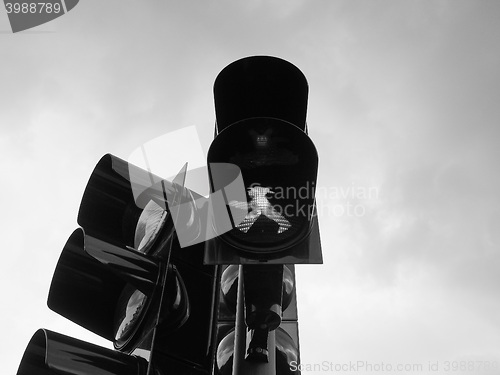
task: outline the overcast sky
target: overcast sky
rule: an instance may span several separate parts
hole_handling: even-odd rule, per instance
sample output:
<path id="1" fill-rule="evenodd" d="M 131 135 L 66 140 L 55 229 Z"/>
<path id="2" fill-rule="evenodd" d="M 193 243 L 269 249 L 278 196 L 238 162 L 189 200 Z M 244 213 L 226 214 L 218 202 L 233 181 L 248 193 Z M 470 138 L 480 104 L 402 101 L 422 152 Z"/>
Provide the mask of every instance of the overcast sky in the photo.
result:
<path id="1" fill-rule="evenodd" d="M 420 364 L 427 368 L 429 361 L 439 361 L 441 374 L 447 361 L 467 359 L 499 360 L 500 352 L 500 68 L 500 1 L 402 1 L 320 0 L 256 1 L 170 1 L 82 0 L 69 14 L 29 31 L 11 34 L 6 12 L 0 10 L 0 197 L 3 258 L 0 264 L 2 292 L 0 351 L 5 374 L 14 374 L 31 335 L 42 327 L 111 347 L 106 343 L 47 309 L 46 300 L 55 265 L 66 240 L 75 227 L 79 203 L 87 181 L 98 159 L 107 152 L 125 159 L 142 143 L 176 129 L 196 124 L 203 148 L 207 149 L 213 137 L 214 115 L 212 85 L 219 71 L 234 60 L 251 55 L 270 55 L 284 58 L 299 67 L 308 79 L 310 90 L 308 116 L 309 133 L 320 155 L 318 203 L 324 265 L 297 266 L 301 358 L 303 364 L 353 362 Z"/>

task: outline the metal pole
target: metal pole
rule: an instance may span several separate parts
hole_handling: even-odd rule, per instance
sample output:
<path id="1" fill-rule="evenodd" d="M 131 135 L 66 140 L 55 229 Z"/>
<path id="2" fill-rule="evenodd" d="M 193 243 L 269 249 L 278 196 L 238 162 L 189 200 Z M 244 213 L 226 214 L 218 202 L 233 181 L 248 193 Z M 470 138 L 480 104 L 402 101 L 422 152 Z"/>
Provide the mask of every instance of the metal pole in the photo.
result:
<path id="1" fill-rule="evenodd" d="M 235 331 L 234 355 L 233 370 L 232 375 L 276 375 L 275 331 L 270 331 L 268 338 L 269 362 L 265 363 L 245 360 L 247 344 L 247 327 L 245 323 L 245 316 L 243 274 L 242 265 L 239 266 L 238 286 L 237 305 Z"/>

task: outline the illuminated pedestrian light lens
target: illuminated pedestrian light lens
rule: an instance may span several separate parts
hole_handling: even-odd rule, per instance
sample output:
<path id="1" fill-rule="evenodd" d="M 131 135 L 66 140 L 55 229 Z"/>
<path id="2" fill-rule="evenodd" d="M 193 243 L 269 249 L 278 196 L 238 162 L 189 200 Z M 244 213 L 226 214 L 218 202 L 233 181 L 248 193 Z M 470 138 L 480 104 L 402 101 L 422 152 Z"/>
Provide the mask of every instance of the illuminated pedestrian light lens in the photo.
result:
<path id="1" fill-rule="evenodd" d="M 272 207 L 266 195 L 273 192 L 269 188 L 257 187 L 249 188 L 249 195 L 251 198 L 249 205 L 250 211 L 242 222 L 237 225 L 237 228 L 245 234 L 251 228 L 259 217 L 259 216 L 263 215 L 277 223 L 278 227 L 277 233 L 280 234 L 289 229 L 291 226 L 290 222 Z"/>
<path id="2" fill-rule="evenodd" d="M 134 330 L 139 322 L 147 300 L 147 296 L 138 290 L 134 290 L 131 288 L 125 288 L 119 300 L 117 307 L 117 319 L 115 319 L 117 327 L 116 331 L 115 340 L 119 341 L 122 340 L 126 340 Z"/>
<path id="3" fill-rule="evenodd" d="M 263 244 L 274 244 L 289 240 L 297 234 L 302 228 L 302 217 L 295 215 L 292 205 L 282 206 L 280 199 L 275 199 L 273 189 L 268 187 L 256 186 L 248 189 L 248 202 L 241 202 L 231 201 L 228 205 L 241 209 L 248 209 L 247 213 L 229 234 L 237 239 Z"/>
<path id="4" fill-rule="evenodd" d="M 231 163 L 240 168 L 244 183 L 247 189 L 246 201 L 240 198 L 237 202 L 234 198 L 227 201 L 228 209 L 232 215 L 233 229 L 220 234 L 220 240 L 244 253 L 251 253 L 263 260 L 272 254 L 277 255 L 297 247 L 301 238 L 305 238 L 312 229 L 312 224 L 316 214 L 315 191 L 318 158 L 314 145 L 303 129 L 283 120 L 267 117 L 254 117 L 238 121 L 225 127 L 218 135 L 210 147 L 207 158 L 210 163 Z M 211 178 L 213 192 L 221 189 L 225 182 L 214 173 Z"/>

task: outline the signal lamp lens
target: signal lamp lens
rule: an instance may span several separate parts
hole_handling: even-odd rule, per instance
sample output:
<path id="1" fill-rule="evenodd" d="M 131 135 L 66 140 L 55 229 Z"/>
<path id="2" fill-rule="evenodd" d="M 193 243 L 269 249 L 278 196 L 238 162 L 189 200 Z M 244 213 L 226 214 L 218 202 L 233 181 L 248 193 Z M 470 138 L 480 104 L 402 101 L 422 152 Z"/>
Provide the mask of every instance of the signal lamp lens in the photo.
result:
<path id="1" fill-rule="evenodd" d="M 237 297 L 238 283 L 239 269 L 238 265 L 229 265 L 222 274 L 221 279 L 221 286 L 220 286 L 222 293 L 223 301 L 227 307 L 231 312 L 236 313 Z"/>
<path id="2" fill-rule="evenodd" d="M 116 327 L 115 341 L 121 341 L 125 340 L 131 336 L 141 319 L 147 299 L 146 295 L 137 289 L 135 290 L 131 287 L 126 287 L 123 291 L 121 296 L 117 305 L 115 323 L 116 321 Z"/>
<path id="3" fill-rule="evenodd" d="M 269 187 L 255 186 L 248 189 L 248 212 L 241 222 L 231 231 L 224 237 L 229 241 L 233 239 L 239 242 L 249 242 L 255 245 L 262 245 L 261 247 L 257 246 L 253 246 L 251 251 L 256 253 L 263 252 L 272 252 L 268 245 L 278 245 L 283 244 L 297 236 L 302 231 L 308 229 L 302 224 L 305 218 L 300 216 L 294 215 L 293 209 L 290 209 L 290 204 L 287 204 L 284 209 L 280 200 L 275 198 L 273 189 Z M 230 205 L 238 206 L 239 202 L 231 202 Z"/>
<path id="4" fill-rule="evenodd" d="M 239 121 L 228 126 L 218 134 L 211 146 L 208 155 L 209 163 L 231 163 L 239 167 L 247 189 L 247 202 L 229 201 L 230 208 L 237 208 L 238 213 L 235 228 L 221 235 L 221 239 L 242 251 L 257 254 L 257 256 L 280 252 L 292 246 L 299 239 L 304 237 L 310 229 L 315 205 L 314 194 L 317 172 L 318 156 L 314 145 L 303 129 L 285 121 L 274 118 L 257 117 Z M 211 176 L 214 191 L 218 190 L 221 183 L 216 176 Z"/>
<path id="5" fill-rule="evenodd" d="M 284 265 L 283 271 L 283 275 L 282 298 L 282 310 L 285 310 L 290 304 L 292 300 L 295 289 L 294 275 L 288 265 Z"/>
<path id="6" fill-rule="evenodd" d="M 292 337 L 283 329 L 280 326 L 276 331 L 276 372 L 284 375 L 289 374 L 300 374 L 300 371 L 294 371 L 292 366 L 289 365 L 292 363 L 299 363 L 299 351 L 297 346 Z"/>
<path id="7" fill-rule="evenodd" d="M 250 211 L 242 222 L 237 225 L 237 228 L 244 233 L 247 233 L 251 226 L 255 223 L 259 216 L 263 215 L 277 223 L 278 227 L 277 234 L 280 234 L 289 229 L 291 226 L 290 222 L 277 211 L 271 204 L 267 197 L 267 194 L 272 192 L 270 188 L 256 187 L 248 188 L 248 193 L 251 199 L 249 205 Z"/>
<path id="8" fill-rule="evenodd" d="M 283 328 L 279 327 L 275 330 L 276 334 L 276 373 L 284 375 L 292 375 L 299 374 L 299 371 L 294 371 L 292 366 L 289 365 L 292 363 L 299 363 L 299 351 L 297 345 L 289 334 Z M 234 329 L 228 332 L 220 342 L 217 349 L 215 367 L 217 375 L 231 375 L 234 358 L 234 348 L 235 332 Z"/>
<path id="9" fill-rule="evenodd" d="M 148 300 L 147 296 L 139 290 L 128 284 L 123 290 L 117 304 L 115 315 L 115 339 L 118 344 L 127 340 L 131 337 L 140 322 Z M 168 212 L 151 199 L 146 205 L 140 215 L 136 226 L 134 244 L 135 250 L 143 253 L 147 253 L 151 252 L 168 218 Z"/>
<path id="10" fill-rule="evenodd" d="M 218 346 L 216 354 L 216 367 L 218 375 L 231 375 L 232 371 L 234 356 L 234 346 L 235 332 L 234 328 L 227 333 L 225 337 L 221 340 Z"/>
<path id="11" fill-rule="evenodd" d="M 162 230 L 168 218 L 168 212 L 151 199 L 145 207 L 141 214 L 137 223 L 135 234 L 135 250 L 145 253 L 149 252 Z"/>

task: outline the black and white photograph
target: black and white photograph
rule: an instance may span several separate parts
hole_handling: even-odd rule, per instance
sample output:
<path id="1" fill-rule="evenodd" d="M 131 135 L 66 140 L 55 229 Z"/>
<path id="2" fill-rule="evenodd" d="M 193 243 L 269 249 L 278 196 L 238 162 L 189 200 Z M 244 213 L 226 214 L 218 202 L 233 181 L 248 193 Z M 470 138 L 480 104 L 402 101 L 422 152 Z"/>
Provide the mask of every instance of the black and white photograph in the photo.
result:
<path id="1" fill-rule="evenodd" d="M 432 375 L 500 375 L 500 0 L 105 0 L 5 0 L 0 12 L 0 217 L 2 301 L 0 351 L 5 374 L 32 375 L 342 375 L 365 374 Z"/>

